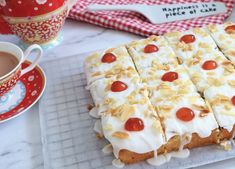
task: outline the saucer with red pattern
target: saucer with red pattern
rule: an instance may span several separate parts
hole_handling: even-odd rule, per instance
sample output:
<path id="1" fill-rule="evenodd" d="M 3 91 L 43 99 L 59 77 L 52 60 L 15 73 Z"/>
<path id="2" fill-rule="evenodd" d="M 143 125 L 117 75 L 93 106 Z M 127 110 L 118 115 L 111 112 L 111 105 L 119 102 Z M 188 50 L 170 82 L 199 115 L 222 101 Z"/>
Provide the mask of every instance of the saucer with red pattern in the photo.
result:
<path id="1" fill-rule="evenodd" d="M 30 108 L 39 100 L 43 93 L 46 85 L 46 79 L 45 74 L 42 69 L 38 66 L 35 67 L 35 68 L 21 77 L 20 78 L 16 85 L 12 90 L 0 97 L 0 123 L 7 121 L 16 117 L 20 115 L 26 111 Z M 32 62 L 26 61 L 22 64 L 23 68 L 27 67 Z"/>

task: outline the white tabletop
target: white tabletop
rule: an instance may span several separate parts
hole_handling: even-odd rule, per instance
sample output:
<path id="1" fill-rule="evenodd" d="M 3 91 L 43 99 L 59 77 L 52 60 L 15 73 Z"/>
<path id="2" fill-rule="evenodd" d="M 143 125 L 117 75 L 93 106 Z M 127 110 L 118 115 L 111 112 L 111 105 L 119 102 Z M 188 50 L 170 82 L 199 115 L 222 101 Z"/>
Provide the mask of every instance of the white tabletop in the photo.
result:
<path id="1" fill-rule="evenodd" d="M 43 169 L 43 164 L 42 149 L 38 109 L 37 103 L 35 106 L 21 116 L 10 121 L 2 124 L 0 124 L 0 169 Z M 133 40 L 143 38 L 129 33 L 118 31 L 111 30 L 99 27 L 85 23 L 78 22 L 70 20 L 67 20 L 65 26 L 63 27 L 62 34 L 64 38 L 63 42 L 57 47 L 45 53 L 42 62 L 48 60 L 64 57 L 69 57 L 69 56 L 105 48 L 112 47 L 116 45 L 125 43 L 129 42 Z M 206 169 L 210 168 L 217 169 L 234 169 L 235 163 L 235 159 L 233 159 L 224 161 L 200 167 L 196 169 Z M 17 43 L 18 39 L 14 36 L 6 36 L 0 35 L 0 41 L 7 41 Z M 228 20 L 235 21 L 235 7 L 233 13 Z"/>

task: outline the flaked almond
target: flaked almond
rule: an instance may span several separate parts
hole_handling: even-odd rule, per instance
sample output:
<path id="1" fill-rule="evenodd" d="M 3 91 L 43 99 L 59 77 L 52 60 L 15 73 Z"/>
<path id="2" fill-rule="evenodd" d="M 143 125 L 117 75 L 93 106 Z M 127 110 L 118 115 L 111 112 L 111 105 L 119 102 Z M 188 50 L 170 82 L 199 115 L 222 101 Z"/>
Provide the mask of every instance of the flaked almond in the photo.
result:
<path id="1" fill-rule="evenodd" d="M 208 24 L 208 29 L 212 32 L 217 32 L 218 30 L 216 26 L 217 25 L 211 24 L 209 26 Z"/>
<path id="2" fill-rule="evenodd" d="M 208 77 L 207 79 L 208 83 L 212 86 L 221 86 L 222 84 L 222 82 L 218 79 Z"/>
<path id="3" fill-rule="evenodd" d="M 217 95 L 217 96 L 221 101 L 222 102 L 226 102 L 230 101 L 229 97 L 228 97 L 224 95 Z"/>
<path id="4" fill-rule="evenodd" d="M 231 73 L 235 71 L 235 69 L 233 65 L 230 61 L 226 61 L 222 63 L 225 70 Z"/>
<path id="5" fill-rule="evenodd" d="M 208 113 L 204 113 L 202 110 L 199 114 L 199 117 L 205 117 L 209 114 Z"/>
<path id="6" fill-rule="evenodd" d="M 103 128 L 103 130 L 108 131 L 112 131 L 113 128 L 111 124 L 106 124 Z"/>
<path id="7" fill-rule="evenodd" d="M 170 66 L 168 65 L 159 65 L 159 69 L 161 70 L 165 70 L 166 71 L 170 70 Z"/>
<path id="8" fill-rule="evenodd" d="M 207 72 L 207 75 L 211 76 L 215 75 L 215 72 Z"/>
<path id="9" fill-rule="evenodd" d="M 192 51 L 193 48 L 191 44 L 187 44 L 183 42 L 179 42 L 175 45 L 179 48 L 183 50 L 181 51 L 185 51 L 183 52 L 188 51 Z"/>
<path id="10" fill-rule="evenodd" d="M 143 112 L 145 118 L 147 118 L 149 113 L 149 111 L 147 110 Z"/>
<path id="11" fill-rule="evenodd" d="M 205 31 L 201 28 L 194 28 L 193 31 L 194 33 L 200 35 L 204 37 L 208 35 L 206 32 L 207 31 Z"/>
<path id="12" fill-rule="evenodd" d="M 161 95 L 165 96 L 165 97 L 173 95 L 176 95 L 177 93 L 177 91 L 176 90 L 168 89 L 164 89 L 163 91 L 163 89 L 159 91 Z"/>
<path id="13" fill-rule="evenodd" d="M 208 43 L 200 42 L 199 45 L 200 48 L 210 48 L 210 45 Z"/>
<path id="14" fill-rule="evenodd" d="M 183 61 L 181 58 L 177 57 L 178 64 L 180 65 L 184 62 Z"/>
<path id="15" fill-rule="evenodd" d="M 156 120 L 154 120 L 152 124 L 152 128 L 153 128 L 155 132 L 156 130 L 156 133 L 162 133 L 162 129 L 160 121 Z"/>
<path id="16" fill-rule="evenodd" d="M 96 72 L 92 74 L 92 78 L 93 77 L 101 75 L 101 72 Z"/>
<path id="17" fill-rule="evenodd" d="M 159 105 L 160 112 L 163 111 L 167 112 L 171 111 L 173 107 L 168 105 L 161 105 L 160 107 Z"/>
<path id="18" fill-rule="evenodd" d="M 224 109 L 228 111 L 230 111 L 232 109 L 232 105 L 228 103 L 226 104 L 224 104 Z"/>
<path id="19" fill-rule="evenodd" d="M 193 83 L 196 84 L 199 82 L 200 82 L 201 78 L 199 76 L 195 75 L 193 75 L 192 78 Z"/>
<path id="20" fill-rule="evenodd" d="M 230 86 L 234 88 L 235 86 L 235 80 L 229 80 L 228 83 Z"/>
<path id="21" fill-rule="evenodd" d="M 117 117 L 120 118 L 121 121 L 123 121 L 127 120 L 130 116 L 134 114 L 135 110 L 135 107 L 131 105 L 127 104 L 124 104 L 116 108 L 112 115 Z"/>
<path id="22" fill-rule="evenodd" d="M 186 93 L 192 92 L 188 90 L 188 86 L 185 86 L 183 85 L 179 87 L 181 88 L 178 90 L 178 94 L 181 95 L 188 94 Z"/>
<path id="23" fill-rule="evenodd" d="M 107 50 L 106 49 L 105 53 L 110 53 L 114 51 L 115 49 L 116 48 L 111 48 Z"/>
<path id="24" fill-rule="evenodd" d="M 129 137 L 129 134 L 125 132 L 118 131 L 113 133 L 112 132 L 112 136 L 117 138 L 120 139 L 125 139 Z"/>
<path id="25" fill-rule="evenodd" d="M 229 51 L 225 53 L 231 56 L 234 56 L 235 58 L 235 50 L 229 50 Z"/>
<path id="26" fill-rule="evenodd" d="M 226 36 L 224 34 L 220 34 L 222 35 L 219 35 L 219 40 L 222 41 L 226 39 Z"/>
<path id="27" fill-rule="evenodd" d="M 168 100 L 172 102 L 179 102 L 183 96 L 181 95 L 175 95 L 171 97 L 168 99 Z"/>
<path id="28" fill-rule="evenodd" d="M 204 106 L 195 104 L 192 104 L 192 108 L 196 110 L 203 111 L 208 109 Z"/>
<path id="29" fill-rule="evenodd" d="M 180 32 L 176 31 L 171 32 L 167 33 L 166 32 L 165 36 L 170 37 L 176 37 L 180 35 Z"/>
<path id="30" fill-rule="evenodd" d="M 171 89 L 170 86 L 169 86 L 165 83 L 161 83 L 158 87 L 157 85 L 157 90 L 164 89 L 170 90 Z"/>
<path id="31" fill-rule="evenodd" d="M 230 104 L 230 100 L 229 97 L 222 95 L 217 95 L 210 103 L 213 105 L 217 105 L 223 103 L 229 102 Z"/>

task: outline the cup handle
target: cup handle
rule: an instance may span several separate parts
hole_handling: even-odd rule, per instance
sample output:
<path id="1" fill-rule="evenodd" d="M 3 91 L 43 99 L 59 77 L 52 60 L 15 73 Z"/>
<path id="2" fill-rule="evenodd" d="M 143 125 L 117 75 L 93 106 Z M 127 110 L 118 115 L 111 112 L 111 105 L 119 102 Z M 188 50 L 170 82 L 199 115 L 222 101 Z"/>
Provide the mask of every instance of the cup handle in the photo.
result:
<path id="1" fill-rule="evenodd" d="M 24 68 L 21 72 L 21 76 L 25 74 L 35 68 L 39 61 L 42 55 L 42 49 L 39 45 L 35 44 L 33 45 L 32 45 L 26 49 L 25 53 L 24 51 L 24 55 L 23 62 L 24 62 L 32 52 L 33 51 L 35 50 L 37 53 L 35 60 L 26 68 Z"/>

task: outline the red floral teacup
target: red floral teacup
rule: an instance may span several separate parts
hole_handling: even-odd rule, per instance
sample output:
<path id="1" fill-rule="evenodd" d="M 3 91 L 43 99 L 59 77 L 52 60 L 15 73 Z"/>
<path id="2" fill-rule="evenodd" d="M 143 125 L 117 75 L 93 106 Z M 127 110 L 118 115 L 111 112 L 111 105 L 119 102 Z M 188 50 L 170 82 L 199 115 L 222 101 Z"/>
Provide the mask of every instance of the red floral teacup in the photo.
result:
<path id="1" fill-rule="evenodd" d="M 17 63 L 18 63 L 11 71 L 0 77 L 0 96 L 4 95 L 6 93 L 12 89 L 16 84 L 19 80 L 19 78 L 25 74 L 33 69 L 37 64 L 42 55 L 42 50 L 40 46 L 35 44 L 27 48 L 25 52 L 23 52 L 20 48 L 15 45 L 11 43 L 5 42 L 0 42 L 0 52 L 8 53 L 14 55 L 18 61 Z M 21 65 L 34 50 L 36 54 L 37 53 L 35 58 L 31 65 L 24 69 L 22 69 Z"/>

